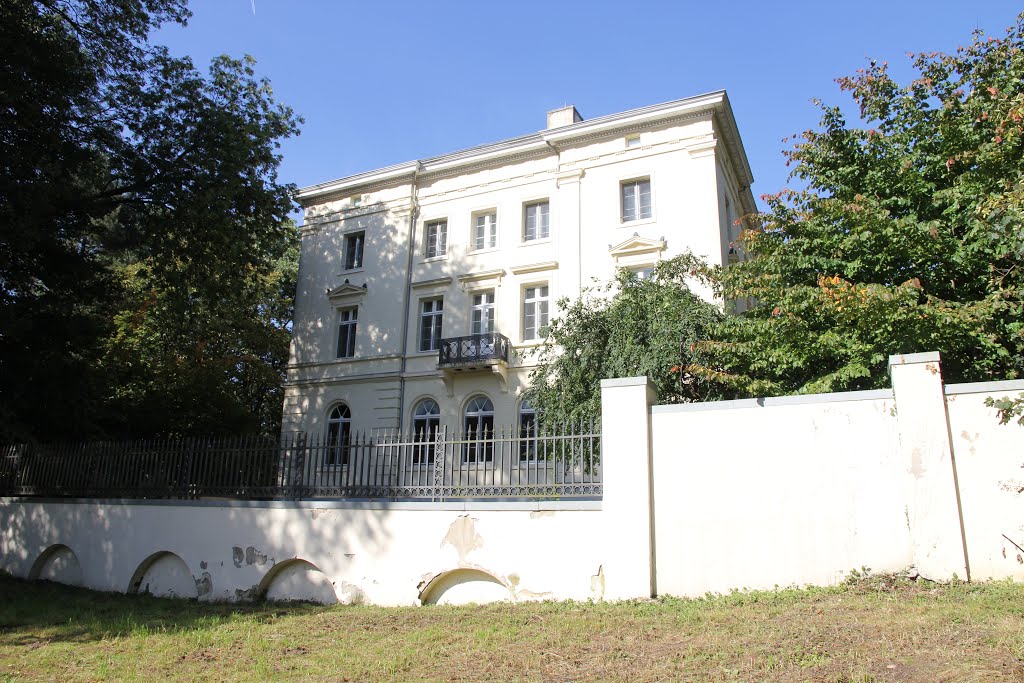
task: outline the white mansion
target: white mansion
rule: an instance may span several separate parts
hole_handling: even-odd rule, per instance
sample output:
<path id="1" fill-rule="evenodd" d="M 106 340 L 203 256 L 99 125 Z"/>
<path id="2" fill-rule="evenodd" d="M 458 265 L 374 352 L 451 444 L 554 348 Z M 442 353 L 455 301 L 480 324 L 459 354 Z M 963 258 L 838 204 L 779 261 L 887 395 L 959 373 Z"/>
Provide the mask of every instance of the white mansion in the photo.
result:
<path id="1" fill-rule="evenodd" d="M 716 265 L 727 262 L 737 217 L 755 209 L 750 188 L 752 177 L 726 93 L 722 91 L 584 121 L 573 106 L 549 112 L 546 130 L 508 140 L 376 170 L 301 189 L 298 196 L 305 212 L 294 326 L 283 413 L 283 432 L 331 433 L 432 432 L 441 424 L 455 431 L 528 423 L 533 413 L 523 398 L 533 359 L 523 352 L 543 342 L 545 328 L 560 296 L 577 297 L 582 289 L 611 278 L 616 267 L 645 271 L 658 261 L 689 249 Z"/>

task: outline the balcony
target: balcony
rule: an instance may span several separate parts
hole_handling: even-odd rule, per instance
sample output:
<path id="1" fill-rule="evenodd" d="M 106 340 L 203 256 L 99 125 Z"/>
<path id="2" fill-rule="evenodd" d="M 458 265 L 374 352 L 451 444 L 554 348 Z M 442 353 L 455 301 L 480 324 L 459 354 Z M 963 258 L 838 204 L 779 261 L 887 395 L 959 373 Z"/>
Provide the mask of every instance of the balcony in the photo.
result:
<path id="1" fill-rule="evenodd" d="M 453 383 L 455 374 L 469 371 L 490 370 L 498 376 L 502 393 L 507 391 L 507 370 L 511 347 L 510 340 L 500 333 L 488 333 L 441 339 L 439 349 L 438 364 L 450 398 L 453 394 Z"/>
<path id="2" fill-rule="evenodd" d="M 487 333 L 453 338 L 440 339 L 438 368 L 468 369 L 491 366 L 497 363 L 508 364 L 511 345 L 509 339 L 498 333 Z"/>

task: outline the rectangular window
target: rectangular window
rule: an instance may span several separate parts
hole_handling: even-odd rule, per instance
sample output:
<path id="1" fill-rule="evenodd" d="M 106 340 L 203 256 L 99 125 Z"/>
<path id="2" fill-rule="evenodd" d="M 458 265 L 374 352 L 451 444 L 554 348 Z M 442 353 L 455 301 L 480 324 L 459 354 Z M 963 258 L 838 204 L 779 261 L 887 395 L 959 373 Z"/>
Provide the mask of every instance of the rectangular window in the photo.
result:
<path id="1" fill-rule="evenodd" d="M 638 280 L 646 280 L 652 278 L 654 273 L 654 266 L 643 266 L 641 267 L 636 267 L 631 269 L 634 274 Z"/>
<path id="2" fill-rule="evenodd" d="M 523 241 L 529 241 L 542 239 L 546 239 L 550 236 L 549 209 L 549 201 L 543 201 L 524 205 L 524 226 Z"/>
<path id="3" fill-rule="evenodd" d="M 474 219 L 473 246 L 473 250 L 480 250 L 497 248 L 497 233 L 496 212 L 489 212 L 475 215 Z"/>
<path id="4" fill-rule="evenodd" d="M 470 333 L 475 335 L 494 333 L 495 295 L 493 289 L 473 295 L 471 314 L 471 329 Z"/>
<path id="5" fill-rule="evenodd" d="M 519 414 L 519 457 L 522 462 L 539 460 L 538 436 L 539 432 L 536 413 L 527 401 L 524 401 Z"/>
<path id="6" fill-rule="evenodd" d="M 344 269 L 348 270 L 361 268 L 363 261 L 364 240 L 365 232 L 358 232 L 346 235 L 344 243 Z"/>
<path id="7" fill-rule="evenodd" d="M 438 351 L 442 334 L 443 312 L 443 298 L 438 298 L 421 300 L 419 347 L 419 351 Z"/>
<path id="8" fill-rule="evenodd" d="M 548 285 L 527 287 L 524 291 L 523 306 L 523 340 L 529 340 L 539 339 L 546 336 L 549 319 Z"/>
<path id="9" fill-rule="evenodd" d="M 337 352 L 337 358 L 350 358 L 354 356 L 357 320 L 357 308 L 353 307 L 339 310 L 339 322 Z"/>
<path id="10" fill-rule="evenodd" d="M 425 225 L 425 258 L 433 258 L 446 255 L 447 246 L 447 221 L 435 221 Z"/>
<path id="11" fill-rule="evenodd" d="M 621 183 L 621 196 L 622 222 L 652 218 L 651 185 L 649 178 Z"/>

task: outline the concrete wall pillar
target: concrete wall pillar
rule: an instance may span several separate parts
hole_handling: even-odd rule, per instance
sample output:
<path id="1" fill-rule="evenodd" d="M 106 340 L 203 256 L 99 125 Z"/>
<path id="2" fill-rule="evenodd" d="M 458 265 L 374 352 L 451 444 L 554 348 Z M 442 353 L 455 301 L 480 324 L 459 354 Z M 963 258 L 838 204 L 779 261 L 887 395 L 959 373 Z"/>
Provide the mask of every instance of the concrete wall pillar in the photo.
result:
<path id="1" fill-rule="evenodd" d="M 950 580 L 955 575 L 962 579 L 970 580 L 969 564 L 964 539 L 959 497 L 938 351 L 890 356 L 889 366 L 897 412 L 901 452 L 909 474 L 907 517 L 914 561 L 919 572 L 927 578 L 940 581 Z"/>
<path id="2" fill-rule="evenodd" d="M 654 554 L 654 530 L 651 459 L 650 406 L 656 402 L 656 394 L 652 384 L 646 377 L 601 380 L 602 424 L 603 516 L 607 520 L 604 537 L 609 545 L 602 554 L 607 558 L 603 567 L 604 597 L 611 600 L 651 597 L 656 594 Z"/>

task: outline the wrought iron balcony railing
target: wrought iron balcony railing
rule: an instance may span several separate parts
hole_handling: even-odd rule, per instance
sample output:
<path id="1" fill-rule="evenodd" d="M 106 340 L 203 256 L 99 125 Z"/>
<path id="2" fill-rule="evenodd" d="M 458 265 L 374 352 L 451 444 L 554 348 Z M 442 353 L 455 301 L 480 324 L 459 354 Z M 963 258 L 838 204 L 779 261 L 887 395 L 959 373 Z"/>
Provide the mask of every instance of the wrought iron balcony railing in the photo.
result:
<path id="1" fill-rule="evenodd" d="M 438 366 L 442 368 L 477 364 L 488 365 L 499 362 L 507 364 L 511 347 L 510 340 L 500 333 L 488 333 L 440 339 Z"/>

